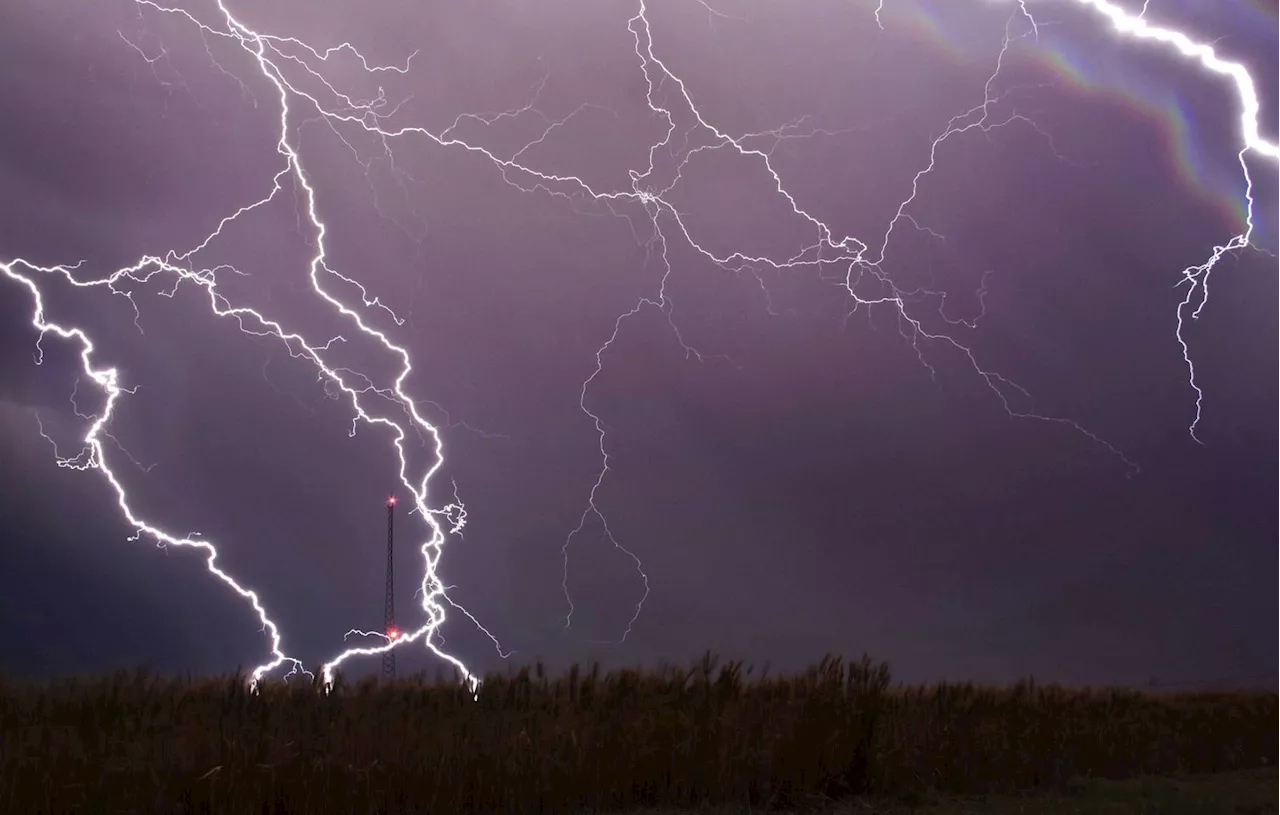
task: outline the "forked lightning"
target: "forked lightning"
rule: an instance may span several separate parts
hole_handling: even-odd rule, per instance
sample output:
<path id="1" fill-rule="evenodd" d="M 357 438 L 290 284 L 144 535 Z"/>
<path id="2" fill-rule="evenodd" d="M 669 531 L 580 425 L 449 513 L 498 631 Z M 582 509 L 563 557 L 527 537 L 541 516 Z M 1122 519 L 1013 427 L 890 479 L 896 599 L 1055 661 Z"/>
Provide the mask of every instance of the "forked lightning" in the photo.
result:
<path id="1" fill-rule="evenodd" d="M 882 268 L 894 231 L 904 224 L 921 230 L 909 211 L 944 142 L 968 132 L 1035 123 L 1020 115 L 993 116 L 1000 97 L 992 90 L 1015 40 L 1038 37 L 1039 27 L 1026 0 L 1017 2 L 981 102 L 951 119 L 912 180 L 911 190 L 874 244 L 837 233 L 802 207 L 773 166 L 770 151 L 755 145 L 797 136 L 796 122 L 769 133 L 729 134 L 702 115 L 691 89 L 662 60 L 652 34 L 645 0 L 627 22 L 651 114 L 666 124 L 664 137 L 649 147 L 647 166 L 629 169 L 630 189 L 596 190 L 577 176 L 537 169 L 521 157 L 577 113 L 548 125 L 538 138 L 506 158 L 453 132 L 465 116 L 484 123 L 537 111 L 533 104 L 497 115 L 464 114 L 440 134 L 418 126 L 389 126 L 397 111 L 382 94 L 363 102 L 340 90 L 325 72 L 329 59 L 342 53 L 354 58 L 366 73 L 409 73 L 413 55 L 397 65 L 377 65 L 349 42 L 321 49 L 294 37 L 254 30 L 239 19 L 224 0 L 209 0 L 207 14 L 170 7 L 154 0 L 134 0 L 141 13 L 177 15 L 205 35 L 232 42 L 247 52 L 279 107 L 278 172 L 264 183 L 264 195 L 227 216 L 196 247 L 141 259 L 102 278 L 83 278 L 79 265 L 46 265 L 20 258 L 0 262 L 0 272 L 30 294 L 39 365 L 44 337 L 50 333 L 78 348 L 83 373 L 103 395 L 102 407 L 90 418 L 80 452 L 68 458 L 55 452 L 59 466 L 99 470 L 112 489 L 121 514 L 136 531 L 131 540 L 146 536 L 161 544 L 202 550 L 209 572 L 250 603 L 270 641 L 270 659 L 253 669 L 249 679 L 254 686 L 270 674 L 309 674 L 299 659 L 289 654 L 262 598 L 219 567 L 216 546 L 198 535 L 173 533 L 137 514 L 105 448 L 110 423 L 128 389 L 124 373 L 95 361 L 96 345 L 84 328 L 54 320 L 46 312 L 44 286 L 51 282 L 109 292 L 132 300 L 132 287 L 157 278 L 172 280 L 169 296 L 182 284 L 197 286 L 206 294 L 211 313 L 235 321 L 243 333 L 280 340 L 291 356 L 308 361 L 352 410 L 352 435 L 362 423 L 390 429 L 401 482 L 430 531 L 421 548 L 425 566 L 420 591 L 426 622 L 391 636 L 352 629 L 347 635 L 380 636 L 382 643 L 344 649 L 321 667 L 325 687 L 345 661 L 418 642 L 458 670 L 474 690 L 478 681 L 461 659 L 442 650 L 440 630 L 451 607 L 466 616 L 505 655 L 498 640 L 470 613 L 450 599 L 439 569 L 444 542 L 467 522 L 460 500 L 433 506 L 428 491 L 445 458 L 440 428 L 426 419 L 404 387 L 413 367 L 410 353 L 377 324 L 385 315 L 398 327 L 403 321 L 358 281 L 330 266 L 327 251 L 329 228 L 318 214 L 316 191 L 291 128 L 317 115 L 342 138 L 341 128 L 361 130 L 380 140 L 390 157 L 392 142 L 422 138 L 438 147 L 483 156 L 512 187 L 609 208 L 629 206 L 645 213 L 650 230 L 645 240 L 661 262 L 663 274 L 655 290 L 615 319 L 613 332 L 596 351 L 594 371 L 582 384 L 579 405 L 596 430 L 601 463 L 579 522 L 563 542 L 566 627 L 572 622 L 573 606 L 569 591 L 569 547 L 591 522 L 634 563 L 644 587 L 621 639 L 625 639 L 639 616 L 650 585 L 639 558 L 616 539 L 596 498 L 611 467 L 604 422 L 589 406 L 589 392 L 624 321 L 647 308 L 661 312 L 688 354 L 703 356 L 681 336 L 665 286 L 673 270 L 667 254 L 669 240 L 679 240 L 725 270 L 783 269 L 840 270 L 851 311 L 880 304 L 896 311 L 902 332 L 927 367 L 920 339 L 946 343 L 966 357 L 1009 415 L 1065 424 L 1109 450 L 1133 472 L 1137 467 L 1113 446 L 1071 420 L 1014 409 L 1010 391 L 1027 395 L 1017 384 L 983 367 L 971 349 L 950 335 L 925 329 L 917 305 L 942 302 L 940 293 L 900 290 Z M 307 224 L 316 247 L 307 269 L 315 298 L 398 361 L 399 373 L 390 384 L 377 385 L 371 376 L 328 362 L 329 352 L 344 337 L 306 338 L 263 309 L 233 304 L 219 291 L 219 276 L 237 271 L 225 265 L 203 266 L 200 258 L 230 224 L 249 217 L 282 194 L 286 180 L 302 194 Z M 757 163 L 778 196 L 812 228 L 812 243 L 789 257 L 759 257 L 737 252 L 719 256 L 701 244 L 668 198 L 694 155 L 729 149 Z M 1247 227 L 1181 275 L 1188 292 L 1179 307 L 1177 335 L 1196 399 L 1189 431 L 1195 437 L 1202 397 L 1183 331 L 1184 314 L 1196 318 L 1207 304 L 1209 275 L 1226 254 L 1249 246 L 1254 226 L 1250 155 L 1275 162 L 1280 152 L 1261 132 L 1257 89 L 1247 70 L 1185 32 L 1151 23 L 1145 5 L 1131 11 L 1107 0 L 1072 0 L 1122 37 L 1188 62 L 1221 81 L 1238 106 L 1239 162 L 1246 184 Z M 430 440 L 435 456 L 426 472 L 413 474 L 404 442 L 411 437 Z M 310 93 L 287 79 L 285 67 L 304 72 L 320 89 Z M 375 415 L 369 399 L 391 400 L 402 419 Z M 660 150 L 677 159 L 664 180 L 657 159 Z M 333 291 L 348 286 L 359 291 L 359 302 L 349 302 Z M 880 293 L 873 297 L 859 293 L 866 279 L 875 279 Z M 729 17 L 702 0 L 692 0 L 713 16 Z M 883 27 L 883 0 L 874 9 L 874 20 Z"/>

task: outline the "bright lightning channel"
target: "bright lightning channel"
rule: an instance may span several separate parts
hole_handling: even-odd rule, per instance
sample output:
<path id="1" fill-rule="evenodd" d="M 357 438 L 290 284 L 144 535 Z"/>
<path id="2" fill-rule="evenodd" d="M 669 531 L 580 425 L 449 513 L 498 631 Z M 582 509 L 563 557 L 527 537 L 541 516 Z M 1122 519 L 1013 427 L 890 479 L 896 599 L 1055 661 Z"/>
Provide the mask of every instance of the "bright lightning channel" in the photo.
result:
<path id="1" fill-rule="evenodd" d="M 1191 319 L 1198 319 L 1208 301 L 1210 275 L 1221 259 L 1228 254 L 1250 247 L 1254 228 L 1253 180 L 1246 160 L 1250 153 L 1272 161 L 1280 160 L 1280 145 L 1262 135 L 1260 124 L 1261 103 L 1252 77 L 1244 65 L 1223 59 L 1210 44 L 1200 43 L 1184 32 L 1152 24 L 1147 19 L 1148 4 L 1144 2 L 1141 10 L 1136 16 L 1107 0 L 1072 0 L 1104 16 L 1111 24 L 1114 31 L 1123 36 L 1171 47 L 1184 58 L 1192 60 L 1208 73 L 1228 79 L 1235 90 L 1239 106 L 1238 128 L 1241 144 L 1237 157 L 1245 183 L 1246 215 L 1245 229 L 1222 244 L 1214 247 L 1209 257 L 1201 264 L 1190 266 L 1183 270 L 1180 285 L 1187 285 L 1187 292 L 1177 309 L 1176 337 L 1188 372 L 1188 382 L 1195 394 L 1195 411 L 1188 430 L 1194 441 L 1201 442 L 1196 431 L 1202 417 L 1203 392 L 1197 382 L 1195 368 L 1184 333 L 1184 315 L 1189 307 Z"/>
<path id="2" fill-rule="evenodd" d="M 426 570 L 419 590 L 427 621 L 416 630 L 381 633 L 350 630 L 347 635 L 382 636 L 383 645 L 347 648 L 321 667 L 326 688 L 342 663 L 417 641 L 457 669 L 474 690 L 478 681 L 461 660 L 438 647 L 447 605 L 465 615 L 506 655 L 498 641 L 471 613 L 450 599 L 437 570 L 446 536 L 460 533 L 467 514 L 458 498 L 439 508 L 428 504 L 428 487 L 445 460 L 439 428 L 425 419 L 403 387 L 413 368 L 409 353 L 323 285 L 332 276 L 358 289 L 363 308 L 383 310 L 398 326 L 404 322 L 359 283 L 328 266 L 326 243 L 328 228 L 316 211 L 317 194 L 289 132 L 293 105 L 315 111 L 350 148 L 338 126 L 355 127 L 379 139 L 390 157 L 392 139 L 421 136 L 438 146 L 485 156 L 510 186 L 569 200 L 590 199 L 618 215 L 615 204 L 637 204 L 650 222 L 649 250 L 656 249 L 664 271 L 656 290 L 616 318 L 611 336 L 596 350 L 594 371 L 582 384 L 579 405 L 597 431 L 601 464 L 581 518 L 563 544 L 566 627 L 574 610 L 568 589 L 568 551 L 572 539 L 594 519 L 613 545 L 632 559 L 645 587 L 621 638 L 628 636 L 648 595 L 649 583 L 638 557 L 616 540 L 596 497 L 610 469 L 604 422 L 588 405 L 588 393 L 624 321 L 647 308 L 662 313 L 688 355 L 706 358 L 682 338 L 665 286 L 673 270 L 666 254 L 671 225 L 688 246 L 725 270 L 757 274 L 756 269 L 843 268 L 843 287 L 851 302 L 850 316 L 862 306 L 888 305 L 898 313 L 900 330 L 929 370 L 919 339 L 943 342 L 962 353 L 1011 416 L 1064 424 L 1110 450 L 1134 472 L 1137 467 L 1114 447 L 1072 420 L 1015 410 L 1009 402 L 1009 389 L 1029 398 L 1026 391 L 1003 376 L 983 368 L 970 348 L 945 333 L 930 333 L 908 307 L 924 299 L 941 304 L 939 292 L 899 290 L 882 269 L 892 234 L 901 222 L 927 232 L 907 211 L 936 163 L 944 141 L 972 130 L 988 131 L 1016 123 L 1036 127 L 1019 113 L 993 120 L 992 111 L 1001 98 L 992 91 L 1012 42 L 1039 31 L 1025 0 L 1019 0 L 980 104 L 954 117 L 931 145 L 927 165 L 913 177 L 910 195 L 899 204 L 872 257 L 869 245 L 851 236 L 836 237 L 832 229 L 800 206 L 772 165 L 770 150 L 751 146 L 754 142 L 795 138 L 799 122 L 768 132 L 731 136 L 706 120 L 683 81 L 656 55 L 645 0 L 626 24 L 647 86 L 646 102 L 651 113 L 668 124 L 664 137 L 649 147 L 647 168 L 630 170 L 631 189 L 598 192 L 577 176 L 541 171 L 519 161 L 525 152 L 583 109 L 549 125 L 541 136 L 506 158 L 452 133 L 464 116 L 486 123 L 536 110 L 533 105 L 493 116 L 465 114 L 439 135 L 415 126 L 391 128 L 384 122 L 396 114 L 382 94 L 363 103 L 338 90 L 317 68 L 339 53 L 352 54 L 366 73 L 409 73 L 412 54 L 402 66 L 373 64 L 349 42 L 322 51 L 296 38 L 252 30 L 218 0 L 219 22 L 206 24 L 190 12 L 148 0 L 133 0 L 140 9 L 183 17 L 202 33 L 234 42 L 250 55 L 280 102 L 277 152 L 283 161 L 267 195 L 225 217 L 202 242 L 190 250 L 146 257 L 105 277 L 83 280 L 76 275 L 79 265 L 39 265 L 20 258 L 0 263 L 0 272 L 30 292 L 33 304 L 31 324 L 38 333 L 36 364 L 43 360 L 42 339 L 50 333 L 78 347 L 82 371 L 106 398 L 90 422 L 79 454 L 69 459 L 54 453 L 59 466 L 101 471 L 113 490 L 121 514 L 136 531 L 130 541 L 146 535 L 162 544 L 203 550 L 208 571 L 250 603 L 270 641 L 271 659 L 251 671 L 250 685 L 288 664 L 290 676 L 305 672 L 301 661 L 283 651 L 281 634 L 258 595 L 218 567 L 216 546 L 197 535 L 175 535 L 136 515 L 123 484 L 109 465 L 102 439 L 114 439 L 107 428 L 126 389 L 119 369 L 94 363 L 95 345 L 84 329 L 48 319 L 39 280 L 59 278 L 75 288 L 102 287 L 133 302 L 129 286 L 161 275 L 173 278 L 170 298 L 183 282 L 203 288 L 212 314 L 235 320 L 243 333 L 280 339 L 291 356 L 308 361 L 352 405 L 352 436 L 361 422 L 386 427 L 393 433 L 399 478 L 431 532 L 421 547 Z M 231 224 L 276 199 L 287 176 L 302 191 L 316 248 L 308 266 L 312 291 L 355 329 L 400 359 L 400 372 L 390 387 L 378 387 L 365 374 L 326 363 L 326 353 L 342 336 L 320 343 L 289 330 L 259 309 L 233 305 L 218 291 L 218 272 L 237 271 L 224 265 L 201 269 L 195 258 Z M 815 240 L 787 259 L 711 252 L 694 238 L 679 211 L 667 199 L 695 154 L 727 148 L 758 162 L 794 213 L 813 227 Z M 1253 228 L 1253 186 L 1246 159 L 1250 153 L 1273 161 L 1280 155 L 1276 143 L 1261 136 L 1256 86 L 1244 65 L 1222 59 L 1213 48 L 1180 31 L 1149 23 L 1143 8 L 1137 15 L 1105 0 L 1071 0 L 1109 23 L 1119 36 L 1163 46 L 1231 84 L 1238 99 L 1241 146 L 1238 157 L 1246 183 L 1247 229 L 1213 250 L 1208 260 L 1181 273 L 1189 292 L 1179 307 L 1177 336 L 1196 398 L 1195 418 L 1188 429 L 1194 439 L 1203 399 L 1182 331 L 1185 309 L 1194 320 L 1208 301 L 1208 277 L 1222 256 L 1249 246 Z M 434 464 L 418 479 L 411 478 L 404 445 L 409 432 L 432 441 Z M 672 140 L 681 114 L 695 123 L 683 133 L 683 154 L 667 182 L 658 182 L 657 152 L 677 155 Z M 282 64 L 298 66 L 333 98 L 331 105 L 289 82 Z M 368 413 L 369 395 L 395 402 L 405 415 L 403 422 Z M 868 274 L 880 285 L 880 294 L 870 298 L 856 292 Z M 659 102 L 657 90 L 668 82 L 677 89 L 676 103 Z M 1010 33 L 1017 17 L 1030 27 L 1023 35 Z M 705 142 L 688 148 L 695 130 Z M 883 0 L 873 14 L 882 26 Z M 699 0 L 709 13 L 726 17 Z"/>

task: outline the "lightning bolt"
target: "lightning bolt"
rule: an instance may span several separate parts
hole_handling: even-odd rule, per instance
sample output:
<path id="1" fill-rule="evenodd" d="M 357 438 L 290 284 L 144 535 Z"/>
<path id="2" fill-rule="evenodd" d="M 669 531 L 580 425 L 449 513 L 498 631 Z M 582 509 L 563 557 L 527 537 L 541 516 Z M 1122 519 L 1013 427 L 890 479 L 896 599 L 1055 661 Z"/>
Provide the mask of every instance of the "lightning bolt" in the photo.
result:
<path id="1" fill-rule="evenodd" d="M 1200 443 L 1196 430 L 1202 418 L 1203 393 L 1196 380 L 1195 368 L 1184 333 L 1184 316 L 1190 308 L 1190 319 L 1198 319 L 1208 301 L 1210 275 L 1224 256 L 1249 247 L 1255 226 L 1254 213 L 1253 181 L 1247 160 L 1250 153 L 1274 161 L 1280 159 L 1280 145 L 1262 136 L 1259 120 L 1261 105 L 1253 79 L 1244 65 L 1221 58 L 1212 45 L 1196 41 L 1183 32 L 1151 24 L 1145 18 L 1149 3 L 1145 2 L 1137 16 L 1106 0 L 1072 0 L 1102 16 L 1119 35 L 1171 48 L 1182 57 L 1193 61 L 1208 73 L 1226 79 L 1234 89 L 1239 106 L 1238 129 L 1242 143 L 1236 157 L 1245 181 L 1246 217 L 1245 229 L 1222 244 L 1214 246 L 1206 261 L 1183 269 L 1180 284 L 1187 287 L 1186 296 L 1178 306 L 1176 336 L 1188 373 L 1188 382 L 1195 394 L 1195 408 L 1189 431 L 1192 438 Z"/>
<path id="2" fill-rule="evenodd" d="M 392 105 L 381 90 L 372 100 L 360 100 L 339 89 L 323 70 L 339 54 L 355 60 L 365 74 L 409 73 L 412 54 L 400 65 L 379 65 L 347 42 L 323 50 L 301 40 L 251 29 L 219 0 L 214 21 L 152 0 L 133 0 L 140 14 L 176 15 L 196 28 L 214 65 L 258 103 L 247 84 L 213 59 L 209 38 L 230 41 L 247 53 L 278 104 L 279 136 L 275 146 L 281 165 L 263 196 L 228 215 L 195 248 L 146 256 L 103 277 L 81 278 L 77 265 L 43 265 L 21 258 L 0 262 L 0 273 L 31 294 L 31 326 L 38 332 L 36 364 L 43 362 L 42 340 L 50 334 L 78 348 L 81 372 L 102 394 L 103 406 L 94 414 L 78 414 L 89 422 L 76 456 L 53 455 L 59 466 L 102 472 L 136 541 L 145 535 L 160 545 L 199 549 L 211 574 L 251 604 L 270 642 L 270 659 L 252 670 L 251 685 L 288 665 L 287 677 L 306 672 L 300 660 L 283 651 L 282 635 L 258 595 L 219 567 L 217 547 L 197 534 L 180 535 L 139 517 L 111 462 L 104 439 L 137 464 L 108 428 L 124 397 L 134 392 L 119 369 L 96 362 L 96 346 L 84 328 L 55 321 L 46 315 L 45 285 L 101 289 L 132 302 L 137 328 L 142 330 L 134 292 L 155 278 L 172 280 L 169 297 L 184 283 L 204 291 L 211 314 L 234 321 L 242 333 L 278 340 L 292 357 L 311 363 L 330 394 L 351 406 L 351 435 L 363 424 L 390 431 L 398 478 L 430 532 L 420 548 L 425 570 L 418 594 L 426 619 L 416 630 L 378 633 L 351 629 L 346 636 L 379 637 L 381 644 L 346 648 L 321 666 L 325 687 L 345 661 L 417 642 L 448 663 L 475 689 L 479 681 L 459 658 L 443 650 L 440 630 L 450 609 L 456 609 L 489 638 L 502 656 L 509 654 L 477 618 L 450 598 L 438 567 L 447 537 L 460 534 L 468 516 L 454 486 L 453 501 L 433 507 L 428 491 L 445 458 L 440 426 L 425 418 L 405 388 L 413 367 L 410 353 L 378 325 L 385 318 L 398 328 L 404 321 L 357 280 L 338 271 L 328 262 L 328 226 L 318 213 L 317 194 L 290 123 L 321 121 L 361 160 L 343 129 L 361 132 L 378 141 L 398 178 L 392 143 L 412 138 L 486 159 L 507 184 L 523 192 L 539 192 L 574 206 L 588 201 L 627 222 L 663 271 L 653 290 L 615 318 L 612 332 L 596 350 L 594 368 L 581 385 L 579 408 L 595 429 L 601 462 L 577 525 L 562 545 L 566 627 L 575 610 L 568 587 L 570 542 L 591 523 L 599 524 L 609 542 L 632 560 L 644 587 L 620 640 L 627 639 L 651 588 L 639 558 L 615 537 L 597 496 L 611 470 L 605 421 L 590 406 L 590 392 L 624 323 L 647 309 L 661 314 L 688 356 L 710 361 L 724 356 L 702 353 L 684 340 L 666 284 L 673 273 L 667 246 L 677 239 L 726 272 L 752 274 L 769 297 L 760 270 L 809 270 L 825 277 L 832 269 L 849 305 L 846 320 L 860 309 L 882 306 L 895 312 L 900 331 L 932 376 L 935 370 L 924 355 L 927 343 L 947 345 L 966 359 L 1009 416 L 1064 425 L 1105 448 L 1135 473 L 1138 468 L 1121 451 L 1075 421 L 1016 407 L 1012 399 L 1031 400 L 1026 389 L 982 365 L 974 351 L 950 334 L 925 328 L 921 307 L 932 307 L 947 325 L 976 323 L 946 318 L 943 293 L 898 287 L 884 268 L 893 235 L 903 225 L 943 238 L 909 212 L 950 140 L 1019 124 L 1049 137 L 1022 114 L 996 115 L 1003 97 L 994 90 L 1010 49 L 1020 40 L 1039 37 L 1039 26 L 1026 0 L 1018 0 L 980 102 L 951 119 L 931 144 L 926 161 L 875 243 L 840 234 L 801 206 L 773 165 L 771 150 L 754 145 L 814 136 L 821 129 L 798 133 L 799 121 L 768 132 L 730 134 L 705 118 L 687 84 L 658 56 L 644 0 L 627 22 L 651 114 L 666 125 L 664 136 L 649 146 L 647 166 L 629 169 L 630 188 L 598 191 L 578 176 L 533 167 L 524 156 L 589 105 L 553 121 L 535 108 L 545 75 L 526 106 L 495 114 L 464 114 L 438 134 L 419 126 L 390 126 L 400 106 Z M 281 197 L 288 182 L 303 197 L 303 219 L 315 246 L 307 267 L 311 291 L 354 333 L 373 341 L 398 362 L 398 373 L 390 384 L 329 361 L 329 351 L 346 337 L 308 338 L 260 308 L 233 304 L 219 289 L 221 275 L 242 273 L 228 265 L 202 266 L 198 259 L 233 224 Z M 718 254 L 699 241 L 670 197 L 692 160 L 715 151 L 731 151 L 752 162 L 793 214 L 812 229 L 813 240 L 788 257 L 755 256 L 741 251 Z M 1121 36 L 1185 60 L 1227 83 L 1238 103 L 1239 162 L 1246 184 L 1246 228 L 1179 275 L 1188 292 L 1178 307 L 1176 335 L 1195 396 L 1195 414 L 1188 431 L 1195 439 L 1203 398 L 1184 333 L 1184 317 L 1196 320 L 1208 302 L 1210 274 L 1225 255 L 1251 246 L 1254 200 L 1248 157 L 1276 161 L 1280 150 L 1260 133 L 1258 92 L 1248 71 L 1182 31 L 1149 23 L 1146 2 L 1136 14 L 1106 0 L 1071 0 Z M 486 126 L 528 114 L 541 116 L 547 126 L 542 134 L 511 154 L 503 155 L 456 134 L 464 120 Z M 410 464 L 405 442 L 412 436 L 429 444 L 432 464 L 419 473 Z M 168 50 L 156 57 L 121 33 L 123 42 L 139 54 L 153 74 Z M 318 89 L 310 92 L 288 79 L 286 69 L 302 72 Z M 640 238 L 627 206 L 645 215 L 647 237 Z M 739 20 L 696 0 L 712 18 Z M 373 401 L 394 406 L 392 418 L 376 412 Z M 872 12 L 881 28 L 884 0 Z"/>

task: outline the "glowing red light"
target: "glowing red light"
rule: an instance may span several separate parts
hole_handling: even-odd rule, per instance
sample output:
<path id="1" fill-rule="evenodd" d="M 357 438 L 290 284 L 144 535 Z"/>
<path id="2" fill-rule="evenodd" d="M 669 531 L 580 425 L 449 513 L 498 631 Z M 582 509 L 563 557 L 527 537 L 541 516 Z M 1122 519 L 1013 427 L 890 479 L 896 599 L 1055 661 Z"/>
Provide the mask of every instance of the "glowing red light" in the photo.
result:
<path id="1" fill-rule="evenodd" d="M 400 632 L 398 628 L 393 627 L 388 630 L 387 635 L 389 639 L 394 640 L 400 636 Z"/>
<path id="2" fill-rule="evenodd" d="M 387 500 L 387 506 L 392 507 L 396 505 L 396 500 L 395 496 L 390 496 Z"/>

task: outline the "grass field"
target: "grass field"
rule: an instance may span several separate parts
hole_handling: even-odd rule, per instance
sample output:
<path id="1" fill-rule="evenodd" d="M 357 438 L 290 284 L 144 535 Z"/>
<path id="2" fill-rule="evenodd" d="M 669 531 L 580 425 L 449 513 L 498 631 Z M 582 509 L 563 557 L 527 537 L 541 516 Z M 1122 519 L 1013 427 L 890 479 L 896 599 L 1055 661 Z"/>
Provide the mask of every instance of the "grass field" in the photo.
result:
<path id="1" fill-rule="evenodd" d="M 305 683 L 267 685 L 251 695 L 241 677 L 193 681 L 129 675 L 39 685 L 0 684 L 0 812 L 428 812 L 441 815 L 482 812 L 683 811 L 721 806 L 737 812 L 823 807 L 846 801 L 837 812 L 1058 812 L 1174 813 L 1176 801 L 1237 795 L 1239 812 L 1274 812 L 1275 771 L 1266 776 L 1272 797 L 1251 799 L 1262 764 L 1275 767 L 1279 730 L 1276 692 L 1155 694 L 1113 689 L 1079 690 L 1025 683 L 1003 688 L 960 684 L 892 688 L 887 665 L 829 659 L 797 676 L 754 678 L 737 663 L 717 668 L 710 656 L 691 669 L 602 672 L 574 670 L 553 680 L 538 669 L 486 679 L 476 698 L 456 683 L 413 678 L 388 685 L 339 683 L 327 694 Z M 1100 780 L 1226 772 L 1206 779 L 1108 786 Z"/>
<path id="2" fill-rule="evenodd" d="M 1063 791 L 1026 795 L 954 796 L 924 795 L 910 796 L 905 800 L 888 797 L 862 797 L 817 809 L 814 815 L 1273 815 L 1278 812 L 1278 786 L 1280 780 L 1275 767 L 1260 769 L 1181 777 L 1148 777 L 1119 781 L 1096 780 L 1072 782 Z M 711 810 L 661 810 L 635 811 L 633 815 L 744 815 L 749 809 L 728 807 Z"/>
<path id="3" fill-rule="evenodd" d="M 907 796 L 903 799 L 889 796 L 863 796 L 813 809 L 810 815 L 1272 815 L 1278 811 L 1278 786 L 1280 778 L 1274 766 L 1260 769 L 1181 777 L 1146 777 L 1121 781 L 1093 780 L 1071 782 L 1064 790 L 1026 795 L 950 796 L 932 794 Z M 744 815 L 753 811 L 745 806 L 682 810 L 634 810 L 630 815 Z"/>

